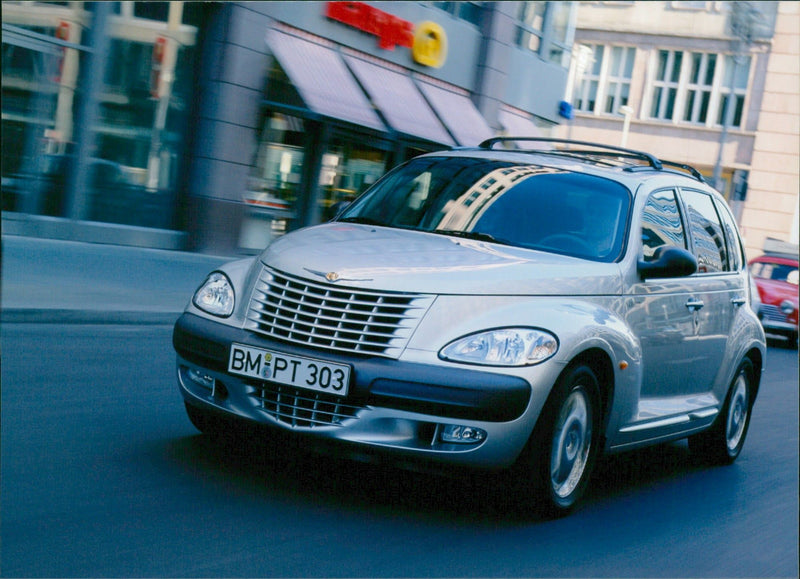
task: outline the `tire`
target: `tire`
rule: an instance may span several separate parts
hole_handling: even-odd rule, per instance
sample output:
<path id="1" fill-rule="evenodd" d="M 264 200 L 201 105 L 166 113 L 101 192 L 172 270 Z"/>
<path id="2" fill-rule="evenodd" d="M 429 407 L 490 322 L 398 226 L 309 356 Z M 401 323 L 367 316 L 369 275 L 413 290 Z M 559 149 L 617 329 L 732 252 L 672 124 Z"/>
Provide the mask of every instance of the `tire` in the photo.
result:
<path id="1" fill-rule="evenodd" d="M 523 459 L 523 476 L 528 476 L 530 485 L 534 491 L 534 496 L 524 498 L 534 500 L 544 515 L 552 517 L 564 516 L 573 510 L 584 494 L 600 448 L 600 428 L 599 381 L 594 371 L 587 366 L 579 365 L 567 369 L 557 382 L 542 412 Z"/>
<path id="2" fill-rule="evenodd" d="M 709 429 L 689 438 L 689 446 L 692 453 L 703 462 L 714 465 L 725 465 L 732 464 L 739 455 L 743 447 L 749 426 L 754 394 L 754 368 L 750 358 L 744 358 L 739 367 L 734 377 L 721 413 Z"/>

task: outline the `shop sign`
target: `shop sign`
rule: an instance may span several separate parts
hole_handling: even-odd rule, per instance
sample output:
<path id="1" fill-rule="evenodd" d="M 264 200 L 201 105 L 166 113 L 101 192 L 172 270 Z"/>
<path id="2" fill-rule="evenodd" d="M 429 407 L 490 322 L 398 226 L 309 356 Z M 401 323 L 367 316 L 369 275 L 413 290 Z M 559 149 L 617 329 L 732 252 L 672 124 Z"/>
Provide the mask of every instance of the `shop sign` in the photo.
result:
<path id="1" fill-rule="evenodd" d="M 447 40 L 446 35 L 442 27 L 434 22 L 427 21 L 421 23 L 416 27 L 412 53 L 413 59 L 418 63 L 427 66 L 437 68 L 441 67 L 446 58 L 447 52 Z"/>
<path id="2" fill-rule="evenodd" d="M 379 47 L 386 50 L 394 50 L 395 45 L 411 49 L 413 59 L 419 64 L 439 68 L 445 63 L 447 45 L 446 36 L 442 27 L 432 22 L 423 22 L 418 25 L 373 7 L 363 2 L 341 1 L 334 1 L 326 3 L 326 17 L 378 37 Z"/>

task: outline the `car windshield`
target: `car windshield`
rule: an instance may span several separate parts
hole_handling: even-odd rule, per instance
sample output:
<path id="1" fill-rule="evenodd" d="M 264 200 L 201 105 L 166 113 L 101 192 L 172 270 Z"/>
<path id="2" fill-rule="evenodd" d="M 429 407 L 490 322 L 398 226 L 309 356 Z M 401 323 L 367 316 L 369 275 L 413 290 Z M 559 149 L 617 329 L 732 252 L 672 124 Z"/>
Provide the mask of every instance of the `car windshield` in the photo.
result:
<path id="1" fill-rule="evenodd" d="M 761 279 L 769 279 L 779 281 L 787 282 L 794 285 L 798 285 L 798 267 L 786 264 L 762 261 L 754 263 L 751 269 L 754 277 Z"/>
<path id="2" fill-rule="evenodd" d="M 594 176 L 534 165 L 482 159 L 455 157 L 423 157 L 411 161 L 388 174 L 343 212 L 337 220 L 342 221 L 416 230 L 493 242 L 519 247 L 575 256 L 597 261 L 612 262 L 621 255 L 631 196 L 625 187 L 613 181 Z"/>

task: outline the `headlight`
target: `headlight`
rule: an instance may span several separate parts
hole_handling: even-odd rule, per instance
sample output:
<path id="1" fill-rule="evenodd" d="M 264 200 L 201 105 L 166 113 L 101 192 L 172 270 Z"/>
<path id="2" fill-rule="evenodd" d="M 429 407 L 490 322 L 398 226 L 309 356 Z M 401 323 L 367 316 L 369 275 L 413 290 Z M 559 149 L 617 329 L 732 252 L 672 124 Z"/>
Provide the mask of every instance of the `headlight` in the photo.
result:
<path id="1" fill-rule="evenodd" d="M 210 275 L 196 292 L 193 298 L 194 305 L 200 309 L 215 316 L 227 317 L 231 315 L 234 308 L 235 298 L 232 286 L 228 278 L 223 274 L 219 272 L 215 272 Z"/>
<path id="2" fill-rule="evenodd" d="M 539 363 L 553 356 L 558 348 L 558 342 L 554 335 L 542 330 L 527 328 L 504 328 L 472 334 L 456 340 L 441 350 L 440 357 L 452 361 L 495 366 L 525 366 Z"/>

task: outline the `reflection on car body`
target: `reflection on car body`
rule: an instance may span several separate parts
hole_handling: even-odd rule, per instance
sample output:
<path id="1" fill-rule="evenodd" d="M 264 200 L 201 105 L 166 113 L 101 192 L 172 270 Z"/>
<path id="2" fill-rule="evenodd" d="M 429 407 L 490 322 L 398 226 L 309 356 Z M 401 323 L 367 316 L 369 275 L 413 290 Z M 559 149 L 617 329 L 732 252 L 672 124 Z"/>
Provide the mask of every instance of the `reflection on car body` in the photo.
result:
<path id="1" fill-rule="evenodd" d="M 495 149 L 498 144 L 527 140 L 516 137 L 489 140 L 478 147 L 422 155 L 391 171 L 330 222 L 290 233 L 273 241 L 261 255 L 228 264 L 208 276 L 176 324 L 174 334 L 179 384 L 189 418 L 202 432 L 220 433 L 235 419 L 282 430 L 310 445 L 331 441 L 341 452 L 368 450 L 406 465 L 410 461 L 447 467 L 510 468 L 527 484 L 524 495 L 555 515 L 569 512 L 584 494 L 597 455 L 688 437 L 693 451 L 713 463 L 732 463 L 743 447 L 766 353 L 763 329 L 751 307 L 750 280 L 735 222 L 724 200 L 691 168 L 675 167 L 646 153 L 571 141 L 526 139 L 553 146 L 552 150 L 518 151 Z"/>

